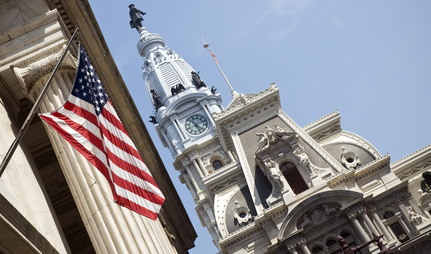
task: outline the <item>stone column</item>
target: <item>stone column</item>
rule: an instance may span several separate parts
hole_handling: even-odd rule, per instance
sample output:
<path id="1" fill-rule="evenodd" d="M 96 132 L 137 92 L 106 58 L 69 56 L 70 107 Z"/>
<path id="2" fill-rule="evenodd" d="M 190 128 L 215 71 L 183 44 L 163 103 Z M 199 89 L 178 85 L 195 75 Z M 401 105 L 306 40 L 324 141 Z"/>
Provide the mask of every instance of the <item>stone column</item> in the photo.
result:
<path id="1" fill-rule="evenodd" d="M 196 169 L 196 170 L 201 178 L 202 178 L 204 177 L 202 172 L 196 160 L 197 159 L 191 159 L 191 160 L 193 164 Z"/>
<path id="2" fill-rule="evenodd" d="M 380 230 L 383 234 L 386 241 L 389 242 L 393 240 L 392 236 L 391 235 L 384 224 L 383 223 L 379 217 L 375 210 L 372 211 L 372 216 L 374 220 L 378 226 Z"/>
<path id="3" fill-rule="evenodd" d="M 192 162 L 187 158 L 182 158 L 181 160 L 181 164 L 185 171 L 189 177 L 189 179 L 192 185 L 196 191 L 197 195 L 199 195 L 202 191 L 199 186 L 189 167 L 189 164 Z"/>
<path id="4" fill-rule="evenodd" d="M 176 253 L 167 237 L 159 220 L 154 221 L 133 212 L 116 204 L 113 199 L 112 192 L 108 182 L 102 174 L 55 131 L 45 125 L 46 131 L 59 161 L 62 170 L 95 249 L 97 253 Z M 34 101 L 38 97 L 52 70 L 51 60 L 46 58 L 34 63 L 14 68 L 15 73 L 28 92 L 27 97 Z M 68 66 L 64 66 L 62 70 L 58 71 L 53 80 L 50 88 L 40 107 L 39 112 L 48 112 L 53 111 L 61 107 L 68 97 L 74 81 L 75 71 Z M 73 58 L 69 54 L 67 62 Z"/>
<path id="5" fill-rule="evenodd" d="M 204 166 L 200 158 L 196 158 L 197 161 L 200 168 L 203 172 L 205 176 L 208 176 L 209 174 L 208 172 Z"/>
<path id="6" fill-rule="evenodd" d="M 371 221 L 368 215 L 365 210 L 361 212 L 361 215 L 363 220 L 371 232 L 375 234 L 376 235 L 380 235 L 379 233 L 372 222 Z"/>
<path id="7" fill-rule="evenodd" d="M 368 236 L 359 222 L 356 217 L 356 214 L 352 214 L 348 216 L 350 217 L 349 218 L 352 222 L 356 232 L 358 233 L 361 239 L 360 239 L 363 243 L 368 241 L 370 239 L 368 239 L 369 237 Z"/>
<path id="8" fill-rule="evenodd" d="M 298 254 L 297 250 L 296 249 L 295 245 L 290 245 L 292 246 L 288 246 L 288 250 L 289 250 L 291 254 Z"/>
<path id="9" fill-rule="evenodd" d="M 209 119 L 210 122 L 212 126 L 215 126 L 215 124 L 211 115 L 208 109 L 207 104 L 205 104 L 201 103 L 201 107 L 202 105 L 206 114 L 208 120 Z"/>
<path id="10" fill-rule="evenodd" d="M 174 119 L 174 121 L 173 119 L 174 125 L 182 140 L 183 142 L 186 138 L 186 136 L 182 131 L 180 127 L 179 127 L 180 125 L 178 121 L 178 119 Z"/>
<path id="11" fill-rule="evenodd" d="M 228 151 L 228 155 L 230 159 L 232 162 L 233 163 L 236 161 L 231 151 Z"/>
<path id="12" fill-rule="evenodd" d="M 305 238 L 303 241 L 302 239 L 299 243 L 300 246 L 303 252 L 303 253 L 307 254 L 311 254 L 311 253 L 306 244 Z"/>

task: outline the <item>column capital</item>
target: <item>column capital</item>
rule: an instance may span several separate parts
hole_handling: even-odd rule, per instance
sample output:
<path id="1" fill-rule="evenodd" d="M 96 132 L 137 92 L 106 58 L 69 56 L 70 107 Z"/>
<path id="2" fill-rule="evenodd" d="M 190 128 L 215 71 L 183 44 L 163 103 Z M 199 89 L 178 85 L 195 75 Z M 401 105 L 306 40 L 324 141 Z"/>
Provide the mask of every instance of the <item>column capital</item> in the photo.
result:
<path id="1" fill-rule="evenodd" d="M 57 64 L 60 59 L 63 52 L 66 47 L 67 40 L 64 41 L 53 45 L 53 46 L 45 48 L 43 51 L 30 55 L 14 63 L 10 66 L 13 70 L 18 81 L 25 96 L 28 97 L 33 86 L 40 78 L 47 74 L 50 74 Z M 77 65 L 77 60 L 69 51 L 66 55 L 59 68 L 60 69 L 75 69 Z"/>
<path id="2" fill-rule="evenodd" d="M 356 212 L 352 213 L 349 213 L 348 216 L 349 219 L 355 219 L 356 221 L 356 216 L 359 214 Z"/>

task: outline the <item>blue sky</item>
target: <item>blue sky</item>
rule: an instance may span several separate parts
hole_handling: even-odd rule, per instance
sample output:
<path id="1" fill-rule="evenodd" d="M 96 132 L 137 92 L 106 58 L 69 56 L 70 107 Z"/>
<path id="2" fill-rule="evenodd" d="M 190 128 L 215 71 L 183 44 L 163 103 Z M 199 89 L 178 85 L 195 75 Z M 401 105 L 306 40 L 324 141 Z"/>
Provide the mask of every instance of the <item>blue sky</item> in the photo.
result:
<path id="1" fill-rule="evenodd" d="M 336 110 L 341 113 L 341 126 L 344 130 L 358 134 L 373 144 L 382 155 L 388 153 L 392 163 L 431 143 L 431 105 L 431 1 L 344 1 L 319 1 L 315 0 L 291 1 L 286 0 L 262 1 L 225 0 L 213 1 L 139 1 L 89 0 L 112 55 L 143 119 L 186 208 L 198 234 L 195 247 L 189 253 L 217 253 L 209 233 L 201 225 L 194 210 L 195 205 L 189 192 L 178 180 L 179 175 L 172 166 L 173 160 L 168 149 L 163 147 L 149 119 L 153 112 L 145 87 L 141 69 L 143 62 L 136 49 L 139 38 L 137 31 L 129 26 L 128 5 L 132 3 L 146 13 L 143 24 L 149 32 L 160 34 L 168 47 L 180 54 L 199 74 L 209 87 L 215 86 L 222 95 L 224 107 L 228 105 L 231 99 L 230 90 L 202 43 L 201 36 L 207 42 L 232 86 L 237 92 L 245 94 L 257 93 L 267 88 L 273 80 L 280 90 L 282 109 L 302 127 Z"/>

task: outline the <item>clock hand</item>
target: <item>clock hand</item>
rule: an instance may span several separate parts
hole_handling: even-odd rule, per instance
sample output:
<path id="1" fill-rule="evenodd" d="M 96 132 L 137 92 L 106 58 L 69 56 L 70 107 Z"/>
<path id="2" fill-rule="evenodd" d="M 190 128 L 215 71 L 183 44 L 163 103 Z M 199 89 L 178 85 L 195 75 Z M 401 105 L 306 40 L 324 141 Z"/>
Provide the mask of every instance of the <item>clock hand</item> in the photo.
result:
<path id="1" fill-rule="evenodd" d="M 206 130 L 194 121 L 196 120 L 191 120 L 191 122 L 195 124 L 195 126 L 199 128 L 199 129 L 203 131 L 204 130 Z"/>

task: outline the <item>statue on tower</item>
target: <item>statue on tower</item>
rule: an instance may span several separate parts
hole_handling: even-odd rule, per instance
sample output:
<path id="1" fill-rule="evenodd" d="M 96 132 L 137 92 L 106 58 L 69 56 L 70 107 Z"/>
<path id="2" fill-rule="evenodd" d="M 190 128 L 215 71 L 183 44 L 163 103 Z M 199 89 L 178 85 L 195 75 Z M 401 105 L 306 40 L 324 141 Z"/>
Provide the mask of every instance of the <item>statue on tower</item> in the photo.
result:
<path id="1" fill-rule="evenodd" d="M 129 13 L 131 20 L 130 19 L 130 24 L 131 28 L 136 28 L 139 32 L 139 29 L 143 27 L 142 24 L 143 19 L 142 15 L 145 15 L 146 13 L 138 9 L 133 5 L 135 4 L 130 4 L 129 6 L 130 10 Z"/>
<path id="2" fill-rule="evenodd" d="M 192 76 L 192 83 L 198 88 L 196 89 L 200 89 L 202 87 L 207 87 L 205 83 L 201 79 L 199 75 L 199 72 L 197 73 L 194 71 L 191 72 Z"/>

